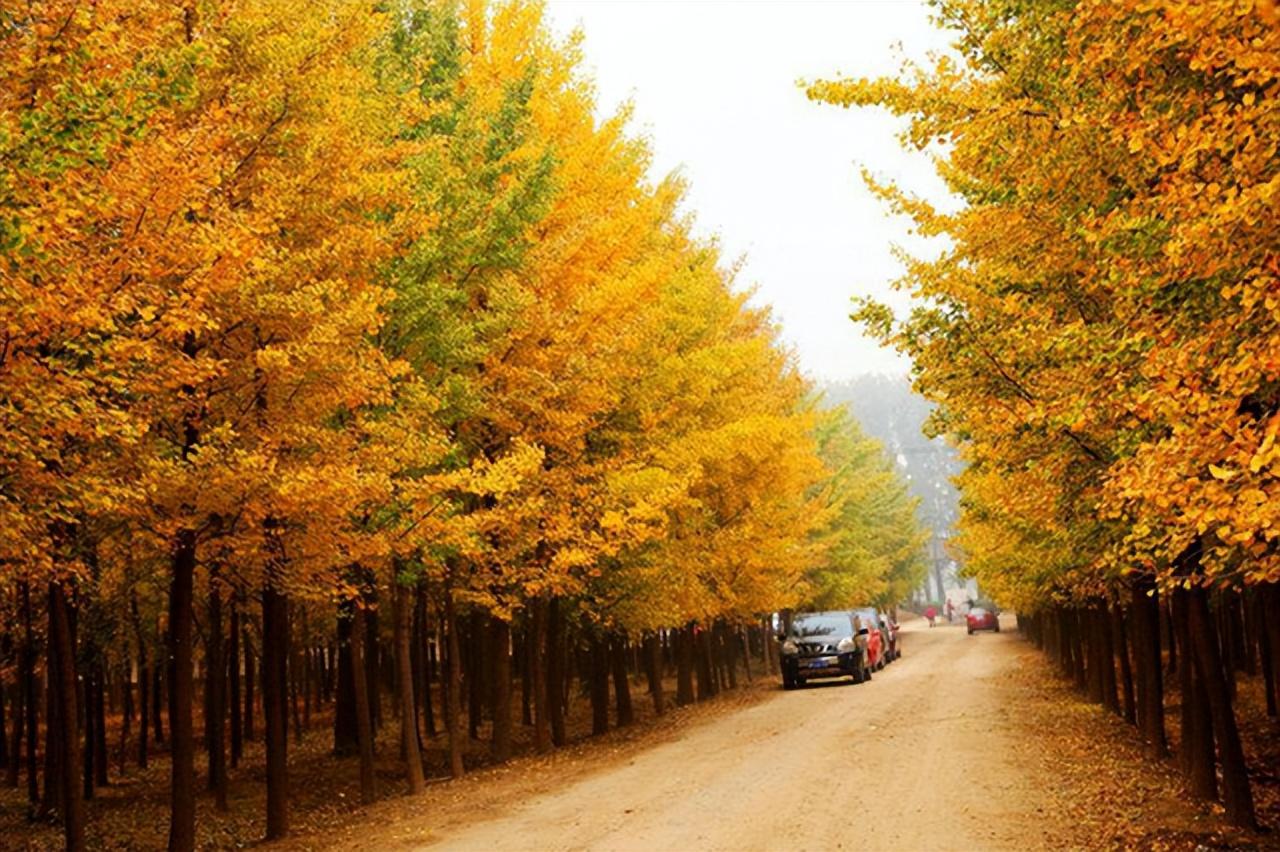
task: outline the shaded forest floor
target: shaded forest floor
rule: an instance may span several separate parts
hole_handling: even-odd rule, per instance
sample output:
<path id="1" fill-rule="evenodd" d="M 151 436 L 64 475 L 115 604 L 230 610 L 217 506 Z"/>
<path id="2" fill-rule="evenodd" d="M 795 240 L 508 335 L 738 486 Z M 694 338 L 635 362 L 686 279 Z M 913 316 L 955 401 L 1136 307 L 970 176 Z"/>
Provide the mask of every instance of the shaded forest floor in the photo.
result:
<path id="1" fill-rule="evenodd" d="M 1020 744 L 1021 758 L 1035 763 L 1045 775 L 1044 793 L 1053 811 L 1066 817 L 1076 833 L 1070 847 L 1088 849 L 1205 850 L 1228 849 L 1280 849 L 1280 778 L 1275 771 L 1280 762 L 1280 729 L 1267 716 L 1260 678 L 1240 678 L 1237 710 L 1253 774 L 1253 787 L 1262 833 L 1246 832 L 1226 825 L 1221 805 L 1190 800 L 1173 758 L 1156 763 L 1144 757 L 1137 730 L 1103 707 L 1086 701 L 1067 678 L 1060 677 L 1047 658 L 1026 643 L 1018 652 L 1026 658 L 1010 675 L 1010 699 L 1018 702 L 1021 710 L 1015 717 L 1026 733 Z M 1166 678 L 1166 725 L 1172 750 L 1177 751 L 1179 695 Z"/>

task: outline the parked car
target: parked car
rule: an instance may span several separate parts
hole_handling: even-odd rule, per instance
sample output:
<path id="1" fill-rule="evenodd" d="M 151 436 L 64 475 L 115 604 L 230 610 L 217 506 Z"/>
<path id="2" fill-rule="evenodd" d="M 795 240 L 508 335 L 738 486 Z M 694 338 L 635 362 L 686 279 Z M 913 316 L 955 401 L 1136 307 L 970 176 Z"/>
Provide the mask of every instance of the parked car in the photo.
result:
<path id="1" fill-rule="evenodd" d="M 896 620 L 888 613 L 881 613 L 881 619 L 886 628 L 886 634 L 888 638 L 887 651 L 887 659 L 891 662 L 898 659 L 901 655 L 901 647 L 899 639 L 900 626 Z"/>
<path id="2" fill-rule="evenodd" d="M 999 633 L 1000 629 L 998 614 L 994 609 L 974 606 L 970 609 L 966 616 L 967 632 L 971 635 L 978 630 L 989 630 Z"/>
<path id="3" fill-rule="evenodd" d="M 780 634 L 783 687 L 789 690 L 803 685 L 810 680 L 849 677 L 856 684 L 870 678 L 870 669 L 864 645 L 859 639 L 853 615 L 845 611 L 802 613 L 792 616 L 790 630 Z"/>
<path id="4" fill-rule="evenodd" d="M 858 608 L 852 612 L 858 627 L 859 636 L 865 643 L 868 666 L 870 670 L 881 670 L 887 663 L 886 654 L 889 644 L 888 631 L 877 610 L 873 608 Z"/>

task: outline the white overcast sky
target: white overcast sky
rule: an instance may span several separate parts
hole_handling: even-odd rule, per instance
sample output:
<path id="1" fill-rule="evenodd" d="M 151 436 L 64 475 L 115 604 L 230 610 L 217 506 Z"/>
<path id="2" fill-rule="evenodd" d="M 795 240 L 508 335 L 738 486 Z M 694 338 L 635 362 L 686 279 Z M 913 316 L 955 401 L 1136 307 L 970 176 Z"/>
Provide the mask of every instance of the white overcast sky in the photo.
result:
<path id="1" fill-rule="evenodd" d="M 851 296 L 862 293 L 880 297 L 901 310 L 907 302 L 889 286 L 901 271 L 890 250 L 895 243 L 912 247 L 907 221 L 890 216 L 861 183 L 861 166 L 935 199 L 944 194 L 926 158 L 902 151 L 896 137 L 900 121 L 878 110 L 846 110 L 809 102 L 797 85 L 798 79 L 896 74 L 905 57 L 920 59 L 947 46 L 947 37 L 931 24 L 925 3 L 914 0 L 546 0 L 553 31 L 565 36 L 579 26 L 584 32 L 587 64 L 597 83 L 601 111 L 610 112 L 627 100 L 634 102 L 634 130 L 650 138 L 655 154 L 655 178 L 678 169 L 691 184 L 687 208 L 696 215 L 700 233 L 719 235 L 727 261 L 746 258 L 738 284 L 758 288 L 757 302 L 771 304 L 786 343 L 795 349 L 803 370 L 816 379 L 838 379 L 869 372 L 904 373 L 906 362 L 865 337 L 848 318 Z"/>

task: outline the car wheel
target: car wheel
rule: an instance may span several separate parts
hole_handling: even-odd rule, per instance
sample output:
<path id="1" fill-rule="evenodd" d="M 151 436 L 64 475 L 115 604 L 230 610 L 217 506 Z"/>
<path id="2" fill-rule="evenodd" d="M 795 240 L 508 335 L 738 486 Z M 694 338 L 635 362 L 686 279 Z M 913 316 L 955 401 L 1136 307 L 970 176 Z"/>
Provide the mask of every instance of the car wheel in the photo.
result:
<path id="1" fill-rule="evenodd" d="M 1000 631 L 1000 626 L 997 624 L 994 628 L 994 632 L 999 633 Z"/>
<path id="2" fill-rule="evenodd" d="M 783 686 L 784 690 L 793 690 L 797 688 L 797 682 L 794 677 L 784 673 L 783 678 Z"/>
<path id="3" fill-rule="evenodd" d="M 967 633 L 968 631 L 968 635 L 973 635 L 974 631 L 972 628 L 968 628 Z"/>

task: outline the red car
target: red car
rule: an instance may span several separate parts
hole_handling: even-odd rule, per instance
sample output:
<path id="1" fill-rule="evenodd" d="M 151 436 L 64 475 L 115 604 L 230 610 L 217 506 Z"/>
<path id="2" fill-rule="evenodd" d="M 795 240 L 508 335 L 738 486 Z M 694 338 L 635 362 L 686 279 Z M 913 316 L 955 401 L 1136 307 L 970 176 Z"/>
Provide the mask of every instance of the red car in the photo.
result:
<path id="1" fill-rule="evenodd" d="M 864 655 L 869 670 L 881 670 L 886 663 L 884 634 L 878 614 L 874 609 L 865 608 L 853 611 L 858 631 L 859 644 L 864 647 Z"/>
<path id="2" fill-rule="evenodd" d="M 998 615 L 995 611 L 980 607 L 975 607 L 970 609 L 966 617 L 967 631 L 970 636 L 976 631 L 983 630 L 989 630 L 999 633 L 1000 629 Z"/>

